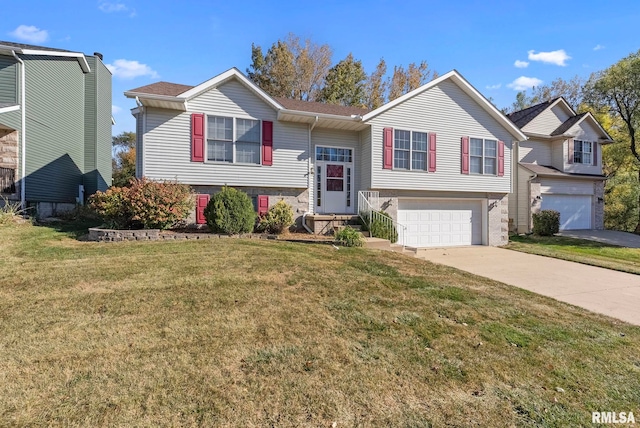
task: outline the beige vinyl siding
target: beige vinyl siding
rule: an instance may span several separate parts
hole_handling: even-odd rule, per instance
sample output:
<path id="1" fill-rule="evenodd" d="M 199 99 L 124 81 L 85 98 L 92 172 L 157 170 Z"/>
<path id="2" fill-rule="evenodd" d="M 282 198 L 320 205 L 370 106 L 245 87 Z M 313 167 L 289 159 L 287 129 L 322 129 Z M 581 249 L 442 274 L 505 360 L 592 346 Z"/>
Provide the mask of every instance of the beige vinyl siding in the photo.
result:
<path id="1" fill-rule="evenodd" d="M 549 135 L 555 130 L 571 116 L 570 112 L 566 110 L 564 106 L 560 103 L 549 109 L 548 108 L 521 129 L 524 133 L 528 132 L 540 134 Z"/>
<path id="2" fill-rule="evenodd" d="M 0 104 L 5 103 L 18 104 L 18 66 L 16 61 L 13 57 L 2 55 L 0 55 Z"/>
<path id="3" fill-rule="evenodd" d="M 508 131 L 454 83 L 447 80 L 372 119 L 372 189 L 401 189 L 447 191 L 490 192 L 507 193 L 511 191 L 511 151 L 513 138 Z M 383 131 L 385 127 L 437 133 L 437 172 L 388 170 L 383 169 Z M 505 172 L 504 177 L 485 175 L 461 175 L 461 138 L 464 136 L 502 140 L 505 144 L 505 153 L 504 160 Z"/>
<path id="4" fill-rule="evenodd" d="M 307 184 L 308 138 L 308 126 L 304 124 L 291 124 L 274 121 L 273 132 L 273 166 L 228 164 L 209 162 L 191 162 L 190 113 L 151 108 L 146 108 L 144 121 L 146 127 L 143 145 L 143 171 L 145 176 L 152 179 L 178 180 L 183 183 L 194 185 L 215 185 L 306 188 Z M 252 117 L 256 119 L 273 120 L 275 115 L 272 111 L 270 117 Z M 218 113 L 212 109 L 208 109 L 208 114 L 230 114 L 230 112 Z"/>
<path id="5" fill-rule="evenodd" d="M 360 186 L 355 190 L 367 190 L 371 188 L 371 180 L 372 162 L 371 155 L 372 157 L 371 142 L 371 128 L 368 128 L 360 132 L 360 143 L 361 153 L 357 162 L 360 169 L 359 173 L 360 181 Z"/>
<path id="6" fill-rule="evenodd" d="M 520 148 L 519 149 L 520 162 L 531 163 L 548 166 L 552 164 L 551 147 L 551 142 L 536 141 L 535 139 L 531 139 L 519 143 Z"/>
<path id="7" fill-rule="evenodd" d="M 594 195 L 594 182 L 590 180 L 553 179 L 543 178 L 541 181 L 541 194 L 558 194 L 581 195 Z"/>
<path id="8" fill-rule="evenodd" d="M 25 56 L 26 80 L 27 149 L 26 164 L 26 192 L 27 200 L 49 202 L 67 202 L 74 203 L 78 194 L 78 185 L 83 184 L 84 158 L 84 75 L 76 58 L 66 58 L 42 56 Z"/>
<path id="9" fill-rule="evenodd" d="M 571 164 L 568 163 L 568 142 L 565 142 L 563 147 L 564 151 L 565 172 L 584 174 L 602 175 L 602 147 L 598 142 L 601 135 L 600 131 L 585 120 L 569 129 L 567 133 L 575 136 L 575 139 L 593 142 L 597 146 L 597 165 Z"/>
<path id="10" fill-rule="evenodd" d="M 551 163 L 550 165 L 559 170 L 563 171 L 565 167 L 566 160 L 568 156 L 567 149 L 568 151 L 567 140 L 556 140 L 551 143 Z"/>
<path id="11" fill-rule="evenodd" d="M 530 171 L 521 166 L 517 168 L 518 179 L 517 196 L 517 202 L 518 206 L 517 213 L 512 214 L 517 217 L 517 226 L 519 232 L 528 232 L 529 228 L 531 208 L 530 194 L 529 191 L 530 183 L 529 181 L 533 175 Z"/>

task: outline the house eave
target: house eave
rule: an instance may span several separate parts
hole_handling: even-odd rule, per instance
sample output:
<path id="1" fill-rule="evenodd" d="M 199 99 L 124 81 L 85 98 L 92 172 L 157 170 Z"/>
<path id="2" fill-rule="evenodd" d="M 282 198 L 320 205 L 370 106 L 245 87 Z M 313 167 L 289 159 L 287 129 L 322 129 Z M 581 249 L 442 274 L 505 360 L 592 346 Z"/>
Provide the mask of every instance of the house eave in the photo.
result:
<path id="1" fill-rule="evenodd" d="M 277 117 L 279 121 L 295 122 L 299 123 L 314 124 L 318 127 L 325 128 L 332 128 L 337 129 L 359 131 L 367 128 L 368 125 L 362 122 L 362 117 L 357 115 L 349 116 L 334 115 L 317 113 L 304 111 L 281 109 L 278 113 Z"/>
<path id="2" fill-rule="evenodd" d="M 603 181 L 607 180 L 607 177 L 602 175 L 576 174 L 567 173 L 559 171 L 554 173 L 547 173 L 543 172 L 535 171 L 519 161 L 518 165 L 523 168 L 530 172 L 538 177 L 546 178 L 565 179 L 572 179 L 596 181 Z"/>
<path id="3" fill-rule="evenodd" d="M 182 97 L 178 97 L 162 95 L 158 95 L 135 92 L 128 91 L 123 94 L 128 98 L 138 99 L 143 106 L 152 107 L 182 111 L 187 111 L 187 100 Z"/>
<path id="4" fill-rule="evenodd" d="M 84 73 L 90 73 L 91 71 L 90 67 L 88 63 L 84 54 L 79 52 L 65 52 L 50 50 L 25 49 L 17 47 L 8 46 L 4 45 L 0 45 L 0 52 L 5 53 L 11 54 L 11 52 L 24 55 L 54 56 L 61 57 L 76 58 L 81 68 Z"/>

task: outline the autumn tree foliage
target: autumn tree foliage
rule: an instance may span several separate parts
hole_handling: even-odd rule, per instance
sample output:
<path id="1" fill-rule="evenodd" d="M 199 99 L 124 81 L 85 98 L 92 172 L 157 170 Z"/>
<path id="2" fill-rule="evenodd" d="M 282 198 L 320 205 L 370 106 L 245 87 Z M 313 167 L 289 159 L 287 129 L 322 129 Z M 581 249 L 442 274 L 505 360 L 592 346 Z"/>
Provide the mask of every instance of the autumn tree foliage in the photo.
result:
<path id="1" fill-rule="evenodd" d="M 327 44 L 320 45 L 308 39 L 302 41 L 297 35 L 289 34 L 285 39 L 274 42 L 265 53 L 260 45 L 251 44 L 251 64 L 246 71 L 251 80 L 272 96 L 309 101 L 316 101 L 349 106 L 360 106 L 374 109 L 420 86 L 430 80 L 437 77 L 437 73 L 429 69 L 427 62 L 410 63 L 406 69 L 403 65 L 393 67 L 393 74 L 388 77 L 386 62 L 382 58 L 371 74 L 367 74 L 360 60 L 355 59 L 352 52 L 332 67 L 332 48 Z"/>
<path id="2" fill-rule="evenodd" d="M 135 177 L 136 153 L 135 147 L 136 135 L 132 132 L 122 132 L 121 134 L 112 137 L 112 146 L 113 150 L 112 163 L 112 186 L 121 187 L 127 185 L 131 179 Z"/>

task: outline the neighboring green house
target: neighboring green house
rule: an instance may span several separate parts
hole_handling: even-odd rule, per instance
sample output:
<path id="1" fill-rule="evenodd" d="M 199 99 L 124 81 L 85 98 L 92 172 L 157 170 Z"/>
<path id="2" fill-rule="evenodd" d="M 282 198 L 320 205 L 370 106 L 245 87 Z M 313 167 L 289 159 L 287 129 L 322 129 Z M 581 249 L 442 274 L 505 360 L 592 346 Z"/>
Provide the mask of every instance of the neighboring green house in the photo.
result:
<path id="1" fill-rule="evenodd" d="M 111 145 L 112 107 L 111 73 L 103 63 L 101 54 L 90 55 L 57 49 L 0 41 L 0 196 L 22 203 L 26 207 L 34 207 L 38 216 L 48 216 L 72 208 L 97 190 L 105 190 L 111 183 Z"/>

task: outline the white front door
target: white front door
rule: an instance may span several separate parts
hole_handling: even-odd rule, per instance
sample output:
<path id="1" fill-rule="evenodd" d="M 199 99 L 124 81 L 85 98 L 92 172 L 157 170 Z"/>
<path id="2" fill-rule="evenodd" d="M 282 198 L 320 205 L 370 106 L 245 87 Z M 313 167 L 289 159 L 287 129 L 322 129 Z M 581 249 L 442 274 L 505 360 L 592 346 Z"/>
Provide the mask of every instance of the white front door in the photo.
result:
<path id="1" fill-rule="evenodd" d="M 353 181 L 354 177 L 353 156 L 353 150 L 345 148 L 323 147 L 316 147 L 316 170 L 315 174 L 316 184 L 316 213 L 339 214 L 354 213 L 352 195 L 353 197 Z"/>

